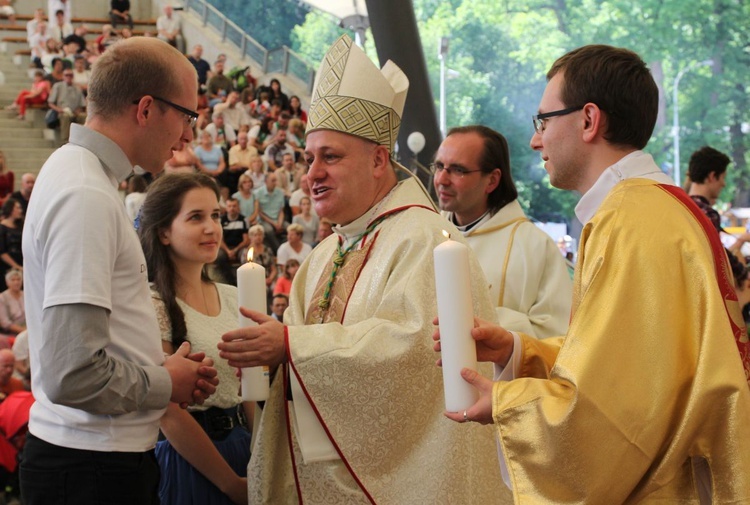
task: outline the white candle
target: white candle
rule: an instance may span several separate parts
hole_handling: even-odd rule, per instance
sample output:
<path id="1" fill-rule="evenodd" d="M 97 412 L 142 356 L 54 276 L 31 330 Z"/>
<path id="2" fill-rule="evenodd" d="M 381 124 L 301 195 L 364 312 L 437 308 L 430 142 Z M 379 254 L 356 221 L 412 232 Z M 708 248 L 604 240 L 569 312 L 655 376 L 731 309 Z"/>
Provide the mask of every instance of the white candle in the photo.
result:
<path id="1" fill-rule="evenodd" d="M 266 314 L 266 302 L 265 267 L 252 262 L 252 248 L 248 254 L 248 262 L 240 266 L 237 271 L 238 305 L 242 307 Z M 263 401 L 269 398 L 269 370 L 267 366 L 261 367 L 251 367 L 243 368 L 241 372 L 241 388 L 243 401 Z M 245 317 L 239 313 L 239 327 L 257 326 L 257 322 Z"/>
<path id="2" fill-rule="evenodd" d="M 448 239 L 434 249 L 434 262 L 439 323 L 444 391 L 446 411 L 457 412 L 467 409 L 478 400 L 478 392 L 460 376 L 461 368 L 477 369 L 476 345 L 470 334 L 473 324 L 473 313 L 468 246 L 450 239 L 448 232 L 443 232 Z"/>

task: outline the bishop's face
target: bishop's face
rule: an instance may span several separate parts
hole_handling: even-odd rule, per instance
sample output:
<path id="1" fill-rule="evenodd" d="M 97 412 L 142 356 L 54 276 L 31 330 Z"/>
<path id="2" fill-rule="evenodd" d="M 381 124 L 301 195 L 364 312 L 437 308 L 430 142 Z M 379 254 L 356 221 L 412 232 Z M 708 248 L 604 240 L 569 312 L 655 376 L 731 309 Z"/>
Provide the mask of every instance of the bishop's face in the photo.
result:
<path id="1" fill-rule="evenodd" d="M 378 192 L 374 171 L 376 164 L 374 156 L 377 145 L 373 143 L 348 134 L 330 130 L 317 130 L 308 134 L 306 144 L 305 157 L 309 166 L 308 180 L 317 215 L 326 218 L 337 224 L 344 225 L 353 221 L 362 215 L 376 203 Z"/>

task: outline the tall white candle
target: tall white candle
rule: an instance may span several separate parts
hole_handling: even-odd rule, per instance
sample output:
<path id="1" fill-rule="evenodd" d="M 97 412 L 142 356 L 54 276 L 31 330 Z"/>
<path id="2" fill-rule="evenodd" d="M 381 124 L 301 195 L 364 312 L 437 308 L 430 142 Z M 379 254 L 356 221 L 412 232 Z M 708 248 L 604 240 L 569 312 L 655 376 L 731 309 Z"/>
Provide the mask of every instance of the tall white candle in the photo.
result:
<path id="1" fill-rule="evenodd" d="M 265 267 L 252 262 L 252 248 L 248 254 L 248 262 L 240 266 L 237 271 L 238 305 L 243 307 L 266 314 L 266 300 Z M 243 368 L 241 372 L 242 401 L 263 401 L 269 398 L 269 370 L 267 366 Z M 245 317 L 239 313 L 239 327 L 257 326 L 257 322 Z"/>
<path id="2" fill-rule="evenodd" d="M 434 249 L 434 262 L 439 323 L 444 391 L 446 410 L 450 412 L 464 411 L 478 400 L 478 392 L 460 376 L 461 368 L 477 369 L 476 345 L 470 334 L 473 324 L 473 310 L 470 277 L 468 246 L 450 239 L 448 232 L 442 232 L 449 238 Z"/>

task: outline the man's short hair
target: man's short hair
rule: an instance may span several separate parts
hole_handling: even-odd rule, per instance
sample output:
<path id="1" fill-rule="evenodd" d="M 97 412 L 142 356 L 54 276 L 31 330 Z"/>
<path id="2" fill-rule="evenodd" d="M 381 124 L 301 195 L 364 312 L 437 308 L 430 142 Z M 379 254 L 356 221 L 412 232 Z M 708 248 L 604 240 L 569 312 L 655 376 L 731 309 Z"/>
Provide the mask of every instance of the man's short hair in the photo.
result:
<path id="1" fill-rule="evenodd" d="M 692 154 L 689 162 L 688 173 L 691 181 L 700 184 L 704 182 L 711 173 L 715 173 L 717 178 L 726 171 L 728 166 L 731 161 L 727 155 L 709 146 L 703 146 Z"/>
<path id="2" fill-rule="evenodd" d="M 606 132 L 603 137 L 612 144 L 640 149 L 645 147 L 654 129 L 658 110 L 658 89 L 654 80 L 644 61 L 634 52 L 626 49 L 603 45 L 589 45 L 574 50 L 559 58 L 552 66 L 547 75 L 548 80 L 561 72 L 564 76 L 564 84 L 560 95 L 565 107 L 582 106 L 590 102 L 596 104 L 606 115 Z"/>
<path id="3" fill-rule="evenodd" d="M 287 295 L 280 293 L 276 293 L 278 294 L 273 295 L 272 300 L 275 300 L 276 298 L 280 298 L 284 299 L 287 303 L 289 302 L 289 298 Z"/>
<path id="4" fill-rule="evenodd" d="M 484 148 L 479 161 L 482 172 L 486 174 L 490 173 L 498 167 L 501 171 L 501 178 L 499 184 L 488 196 L 488 208 L 493 214 L 512 201 L 517 199 L 518 193 L 512 178 L 508 143 L 503 135 L 483 125 L 469 125 L 469 126 L 451 128 L 446 136 L 454 134 L 468 134 L 473 133 L 478 135 L 484 140 Z"/>
<path id="5" fill-rule="evenodd" d="M 176 49 L 165 42 L 154 38 L 137 37 L 133 39 L 119 41 L 112 45 L 98 58 L 93 66 L 88 89 L 87 106 L 88 114 L 112 119 L 145 95 L 157 95 L 168 99 L 179 93 L 182 86 L 182 74 L 176 71 L 176 62 L 184 60 L 184 56 Z M 158 106 L 168 107 L 159 101 Z"/>

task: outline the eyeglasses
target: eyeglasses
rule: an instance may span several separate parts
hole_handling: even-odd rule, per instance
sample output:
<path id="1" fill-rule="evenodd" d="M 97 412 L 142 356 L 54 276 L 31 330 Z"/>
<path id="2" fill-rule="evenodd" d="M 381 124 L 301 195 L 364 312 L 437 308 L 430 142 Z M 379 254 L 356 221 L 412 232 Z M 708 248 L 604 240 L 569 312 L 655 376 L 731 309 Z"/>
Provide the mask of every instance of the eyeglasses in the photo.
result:
<path id="1" fill-rule="evenodd" d="M 536 133 L 541 134 L 545 129 L 545 120 L 552 117 L 567 115 L 577 111 L 582 110 L 584 106 L 582 105 L 545 113 L 539 114 L 532 116 L 533 125 Z"/>
<path id="2" fill-rule="evenodd" d="M 481 169 L 474 170 L 470 170 L 466 168 L 459 165 L 453 165 L 446 167 L 440 162 L 435 162 L 430 165 L 430 170 L 433 175 L 437 175 L 442 172 L 445 171 L 449 178 L 450 177 L 462 178 L 468 174 L 478 172 L 482 172 Z"/>
<path id="3" fill-rule="evenodd" d="M 199 119 L 199 114 L 196 112 L 181 106 L 163 98 L 153 95 L 151 95 L 153 99 L 161 102 L 186 115 L 186 121 L 192 130 L 197 123 L 198 117 Z M 140 101 L 140 99 L 132 102 L 136 106 Z"/>

